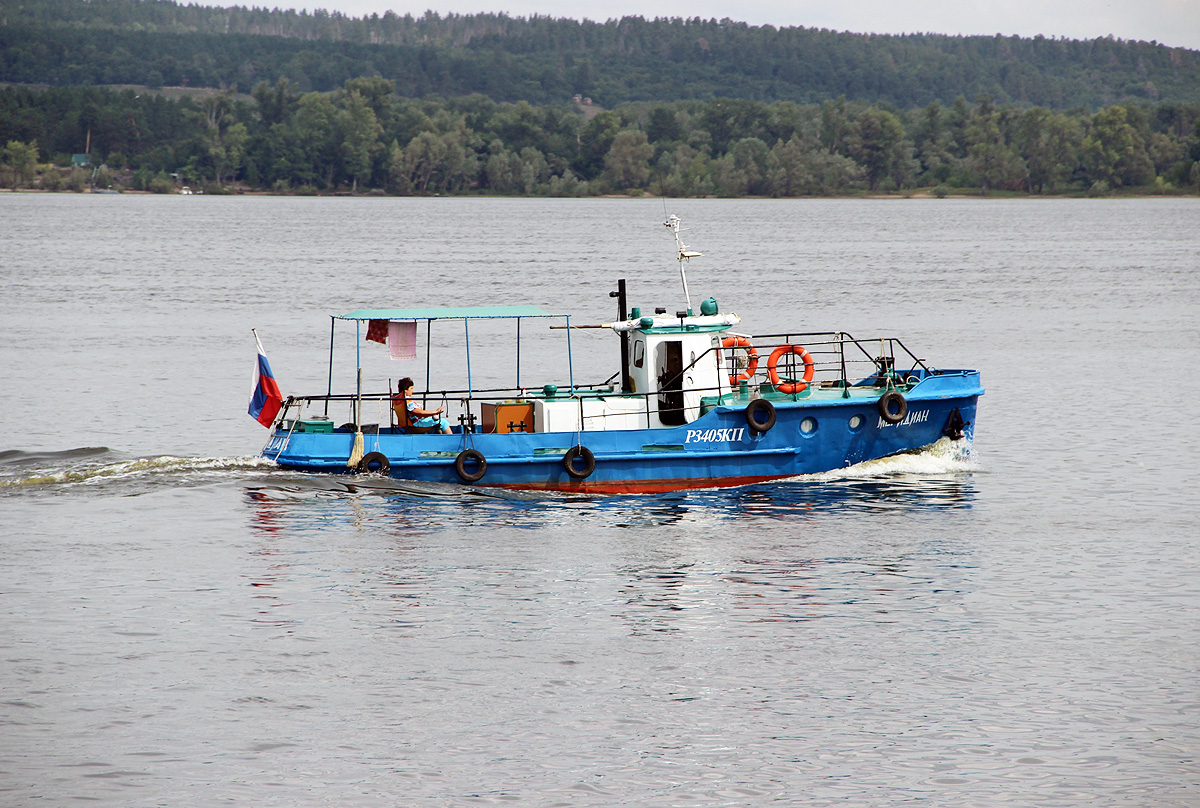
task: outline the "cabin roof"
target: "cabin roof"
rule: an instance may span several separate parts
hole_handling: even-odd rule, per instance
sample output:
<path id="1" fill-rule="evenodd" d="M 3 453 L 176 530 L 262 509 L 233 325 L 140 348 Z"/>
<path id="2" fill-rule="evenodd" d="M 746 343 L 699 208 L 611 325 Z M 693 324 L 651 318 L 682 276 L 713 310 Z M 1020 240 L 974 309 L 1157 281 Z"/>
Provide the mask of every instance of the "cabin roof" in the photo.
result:
<path id="1" fill-rule="evenodd" d="M 518 306 L 441 307 L 414 308 L 410 309 L 365 309 L 334 316 L 338 319 L 363 321 L 368 320 L 415 320 L 460 319 L 509 318 L 526 317 L 556 317 L 565 316 L 547 312 L 535 306 Z"/>

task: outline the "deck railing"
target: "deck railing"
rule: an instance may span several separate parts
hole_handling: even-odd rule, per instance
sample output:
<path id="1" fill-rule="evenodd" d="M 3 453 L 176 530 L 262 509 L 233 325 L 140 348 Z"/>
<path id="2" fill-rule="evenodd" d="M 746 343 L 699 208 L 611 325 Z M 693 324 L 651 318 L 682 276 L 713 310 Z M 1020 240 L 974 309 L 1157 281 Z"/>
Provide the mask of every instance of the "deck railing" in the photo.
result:
<path id="1" fill-rule="evenodd" d="M 478 432 L 484 405 L 537 399 L 578 401 L 582 430 L 602 428 L 605 418 L 627 418 L 631 412 L 586 414 L 584 401 L 604 395 L 643 399 L 640 412 L 650 424 L 656 412 L 681 409 L 677 403 L 669 405 L 662 401 L 668 390 L 680 396 L 682 376 L 708 363 L 711 352 L 725 353 L 718 364 L 720 375 L 716 386 L 686 389 L 695 402 L 696 392 L 707 404 L 729 404 L 763 394 L 797 400 L 811 395 L 811 389 L 840 389 L 848 398 L 851 387 L 908 388 L 917 381 L 936 372 L 894 337 L 860 340 L 845 332 L 806 332 L 758 335 L 751 338 L 759 360 L 757 374 L 744 391 L 729 380 L 745 369 L 730 358 L 740 353 L 740 348 L 711 347 L 682 369 L 674 378 L 664 379 L 660 390 L 643 393 L 624 393 L 619 390 L 620 371 L 601 383 L 561 387 L 551 392 L 550 385 L 540 389 L 516 388 L 434 389 L 414 396 L 425 407 L 447 404 L 446 417 L 465 431 Z M 338 422 L 329 412 L 345 406 L 346 420 L 338 428 L 396 427 L 391 392 L 368 393 L 356 394 L 301 396 L 288 396 L 279 416 L 280 424 L 304 417 L 305 409 L 320 408 L 322 417 Z M 814 375 L 808 390 L 791 394 L 778 393 L 766 381 L 766 359 L 779 346 L 802 345 L 814 361 Z M 776 369 L 782 381 L 793 381 L 802 377 L 797 355 L 790 351 L 782 356 Z M 456 415 L 450 416 L 450 407 L 456 407 Z"/>

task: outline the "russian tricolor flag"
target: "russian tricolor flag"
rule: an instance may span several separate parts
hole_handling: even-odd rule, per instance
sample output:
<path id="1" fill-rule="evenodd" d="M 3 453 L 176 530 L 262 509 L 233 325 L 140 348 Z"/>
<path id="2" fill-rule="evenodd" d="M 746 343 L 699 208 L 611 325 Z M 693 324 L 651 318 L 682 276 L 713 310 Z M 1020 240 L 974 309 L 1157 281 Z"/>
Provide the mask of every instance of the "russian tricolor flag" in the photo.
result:
<path id="1" fill-rule="evenodd" d="M 283 398 L 280 390 L 271 370 L 260 340 L 252 329 L 257 343 L 258 353 L 253 380 L 253 391 L 248 411 L 259 423 L 266 427 L 271 427 L 281 407 Z"/>

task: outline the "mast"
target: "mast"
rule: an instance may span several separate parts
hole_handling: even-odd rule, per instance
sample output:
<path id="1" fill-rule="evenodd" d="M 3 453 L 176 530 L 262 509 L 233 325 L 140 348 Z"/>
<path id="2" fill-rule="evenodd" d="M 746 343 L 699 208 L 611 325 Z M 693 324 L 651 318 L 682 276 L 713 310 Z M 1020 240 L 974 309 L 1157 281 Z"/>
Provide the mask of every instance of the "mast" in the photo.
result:
<path id="1" fill-rule="evenodd" d="M 691 258 L 703 256 L 701 252 L 689 249 L 680 238 L 681 226 L 681 219 L 672 213 L 664 224 L 667 228 L 671 230 L 677 246 L 677 259 L 679 263 L 680 275 L 689 316 L 692 311 L 684 264 Z"/>

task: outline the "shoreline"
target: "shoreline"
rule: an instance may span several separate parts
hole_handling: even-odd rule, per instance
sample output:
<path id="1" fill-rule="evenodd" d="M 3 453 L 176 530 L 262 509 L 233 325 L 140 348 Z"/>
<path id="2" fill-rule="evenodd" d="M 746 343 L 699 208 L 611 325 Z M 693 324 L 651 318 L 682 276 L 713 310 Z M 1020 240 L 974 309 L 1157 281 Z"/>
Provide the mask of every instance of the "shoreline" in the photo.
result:
<path id="1" fill-rule="evenodd" d="M 367 199 L 579 199 L 642 200 L 659 197 L 648 194 L 605 194 L 564 197 L 530 195 L 456 194 L 406 195 L 379 193 L 330 192 L 310 194 L 282 193 L 266 190 L 239 190 L 219 192 L 198 192 L 183 194 L 178 191 L 163 193 L 134 189 L 102 189 L 71 191 L 59 191 L 37 188 L 0 188 L 0 194 L 15 195 L 31 194 L 38 195 L 52 194 L 79 195 L 98 194 L 107 195 L 158 196 L 212 196 L 221 197 L 244 196 L 249 197 Z M 1178 190 L 1150 192 L 1137 190 L 1113 191 L 1100 195 L 1094 195 L 1081 191 L 1071 193 L 1029 194 L 1007 191 L 987 193 L 947 193 L 940 195 L 929 189 L 920 189 L 909 192 L 887 194 L 869 193 L 834 195 L 781 197 L 759 196 L 726 197 L 713 195 L 702 197 L 678 197 L 682 199 L 770 200 L 869 200 L 886 201 L 940 199 L 973 200 L 1033 200 L 1078 199 L 1110 200 L 1117 199 L 1161 199 L 1200 198 L 1200 192 Z"/>

